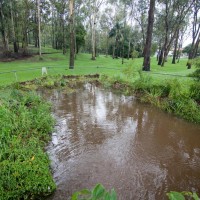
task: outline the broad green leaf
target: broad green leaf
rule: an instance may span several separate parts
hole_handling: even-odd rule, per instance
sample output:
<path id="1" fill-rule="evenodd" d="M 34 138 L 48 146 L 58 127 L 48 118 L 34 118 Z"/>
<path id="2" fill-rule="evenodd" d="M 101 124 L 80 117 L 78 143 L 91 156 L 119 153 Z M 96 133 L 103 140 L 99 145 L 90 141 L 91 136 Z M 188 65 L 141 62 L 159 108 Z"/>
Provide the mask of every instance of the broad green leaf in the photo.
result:
<path id="1" fill-rule="evenodd" d="M 79 192 L 75 192 L 72 196 L 71 200 L 78 200 Z"/>
<path id="2" fill-rule="evenodd" d="M 110 200 L 110 196 L 109 192 L 106 192 L 104 199 L 105 200 Z"/>
<path id="3" fill-rule="evenodd" d="M 193 193 L 192 198 L 193 196 L 194 200 L 200 200 L 200 199 L 196 193 Z"/>
<path id="4" fill-rule="evenodd" d="M 101 184 L 97 184 L 93 190 L 92 193 L 92 197 L 96 199 L 98 199 L 102 197 L 103 197 L 104 193 L 105 193 L 105 189 Z"/>
<path id="5" fill-rule="evenodd" d="M 168 193 L 167 194 L 168 198 L 169 196 L 169 200 L 185 200 L 185 197 L 183 196 L 184 195 L 178 192 L 172 191 Z"/>
<path id="6" fill-rule="evenodd" d="M 90 195 L 91 193 L 91 191 L 87 189 L 84 189 L 80 191 L 79 194 L 82 195 Z"/>
<path id="7" fill-rule="evenodd" d="M 114 189 L 111 190 L 110 200 L 117 200 L 117 195 Z"/>

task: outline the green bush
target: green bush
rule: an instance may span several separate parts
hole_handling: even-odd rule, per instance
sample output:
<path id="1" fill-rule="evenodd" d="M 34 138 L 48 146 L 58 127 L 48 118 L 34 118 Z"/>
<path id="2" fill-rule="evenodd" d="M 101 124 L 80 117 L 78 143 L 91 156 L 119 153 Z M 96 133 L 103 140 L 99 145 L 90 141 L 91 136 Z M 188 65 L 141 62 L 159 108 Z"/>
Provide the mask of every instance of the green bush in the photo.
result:
<path id="1" fill-rule="evenodd" d="M 45 144 L 49 138 L 49 134 L 52 130 L 54 122 L 50 112 L 50 105 L 41 100 L 41 98 L 34 93 L 27 93 L 17 90 L 13 90 L 7 99 L 1 99 L 0 112 L 0 178 L 0 199 L 6 200 L 28 199 L 38 199 L 52 193 L 55 189 L 55 184 L 52 178 L 49 168 L 49 160 L 46 154 L 43 150 Z"/>
<path id="2" fill-rule="evenodd" d="M 132 58 L 138 58 L 139 56 L 139 52 L 135 50 L 134 49 L 131 55 L 132 55 Z"/>

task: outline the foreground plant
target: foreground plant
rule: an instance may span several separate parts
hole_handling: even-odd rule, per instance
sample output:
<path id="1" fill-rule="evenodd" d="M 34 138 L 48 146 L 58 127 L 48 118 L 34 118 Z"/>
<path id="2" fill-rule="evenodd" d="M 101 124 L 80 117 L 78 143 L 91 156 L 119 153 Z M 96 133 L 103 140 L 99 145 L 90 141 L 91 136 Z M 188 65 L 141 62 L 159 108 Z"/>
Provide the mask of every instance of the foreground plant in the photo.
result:
<path id="1" fill-rule="evenodd" d="M 200 200 L 200 199 L 196 193 L 189 192 L 183 191 L 185 192 L 180 192 L 172 191 L 168 193 L 167 194 L 167 195 L 169 199 L 170 200 L 185 200 L 187 199 Z"/>
<path id="2" fill-rule="evenodd" d="M 71 200 L 117 200 L 117 196 L 115 190 L 113 189 L 112 188 L 111 192 L 107 191 L 106 190 L 103 186 L 104 185 L 98 184 L 94 187 L 94 188 L 90 190 L 86 189 L 84 189 L 80 191 L 76 192 L 72 195 Z"/>

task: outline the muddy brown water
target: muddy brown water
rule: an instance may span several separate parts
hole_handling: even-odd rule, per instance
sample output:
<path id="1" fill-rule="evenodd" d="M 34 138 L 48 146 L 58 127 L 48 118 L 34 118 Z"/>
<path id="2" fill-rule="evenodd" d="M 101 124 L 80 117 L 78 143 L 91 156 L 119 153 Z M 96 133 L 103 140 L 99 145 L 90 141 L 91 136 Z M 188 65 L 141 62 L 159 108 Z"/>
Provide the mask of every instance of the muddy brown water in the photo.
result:
<path id="1" fill-rule="evenodd" d="M 141 200 L 145 199 L 156 200 L 166 199 L 166 193 L 172 190 L 179 191 L 195 191 L 200 195 L 200 126 L 185 121 L 159 110 L 152 106 L 140 103 L 133 97 L 126 97 L 122 95 L 118 95 L 90 84 L 86 84 L 74 93 L 68 94 L 64 92 L 54 91 L 45 92 L 44 96 L 53 103 L 54 107 L 53 113 L 57 123 L 55 127 L 55 131 L 52 136 L 52 140 L 47 148 L 51 161 L 51 165 L 53 172 L 53 176 L 57 185 L 57 190 L 48 200 L 61 200 L 70 199 L 71 194 L 76 191 L 85 188 L 91 188 L 98 183 L 102 183 L 107 189 L 115 188 L 119 200 Z"/>

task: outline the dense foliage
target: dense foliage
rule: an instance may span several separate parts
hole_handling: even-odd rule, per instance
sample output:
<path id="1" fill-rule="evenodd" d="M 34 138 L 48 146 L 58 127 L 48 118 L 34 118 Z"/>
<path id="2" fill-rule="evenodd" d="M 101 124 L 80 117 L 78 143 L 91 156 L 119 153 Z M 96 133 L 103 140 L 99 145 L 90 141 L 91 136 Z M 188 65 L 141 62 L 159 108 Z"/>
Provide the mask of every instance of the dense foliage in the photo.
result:
<path id="1" fill-rule="evenodd" d="M 32 92 L 23 92 L 16 89 L 8 93 L 5 97 L 0 99 L 0 170 L 0 199 L 6 200 L 29 199 L 39 199 L 43 196 L 49 195 L 51 193 L 55 190 L 55 186 L 49 167 L 49 160 L 44 150 L 45 143 L 49 140 L 49 133 L 51 132 L 54 122 L 52 117 L 50 114 L 50 106 L 46 103 L 38 96 Z"/>

